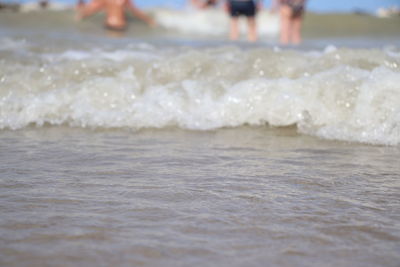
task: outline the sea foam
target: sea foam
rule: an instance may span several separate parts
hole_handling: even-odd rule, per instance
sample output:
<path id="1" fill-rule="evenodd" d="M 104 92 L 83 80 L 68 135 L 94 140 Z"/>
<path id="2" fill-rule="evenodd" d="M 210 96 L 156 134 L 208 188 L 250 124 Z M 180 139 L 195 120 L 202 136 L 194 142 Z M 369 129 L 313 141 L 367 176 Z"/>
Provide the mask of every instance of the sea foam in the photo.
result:
<path id="1" fill-rule="evenodd" d="M 162 9 L 153 9 L 152 13 L 159 25 L 169 30 L 174 30 L 182 33 L 189 34 L 218 36 L 227 34 L 229 27 L 229 17 L 226 13 L 219 9 L 199 10 L 190 9 L 186 11 L 169 9 Z M 277 36 L 279 29 L 279 18 L 277 14 L 274 14 L 268 11 L 261 11 L 257 17 L 257 23 L 258 31 L 261 36 Z M 241 33 L 245 33 L 247 25 L 245 21 L 241 21 L 239 25 Z"/>
<path id="2" fill-rule="evenodd" d="M 76 127 L 105 128 L 127 127 L 132 129 L 174 127 L 196 130 L 205 130 L 246 125 L 297 126 L 299 132 L 323 138 L 377 144 L 396 145 L 400 144 L 400 62 L 397 49 L 341 49 L 330 47 L 322 51 L 300 51 L 268 48 L 246 49 L 228 46 L 213 48 L 157 48 L 150 45 L 132 46 L 116 50 L 98 49 L 73 50 L 58 52 L 39 52 L 24 44 L 12 49 L 9 39 L 0 49 L 2 57 L 0 61 L 0 129 L 19 129 L 32 125 L 68 125 Z"/>

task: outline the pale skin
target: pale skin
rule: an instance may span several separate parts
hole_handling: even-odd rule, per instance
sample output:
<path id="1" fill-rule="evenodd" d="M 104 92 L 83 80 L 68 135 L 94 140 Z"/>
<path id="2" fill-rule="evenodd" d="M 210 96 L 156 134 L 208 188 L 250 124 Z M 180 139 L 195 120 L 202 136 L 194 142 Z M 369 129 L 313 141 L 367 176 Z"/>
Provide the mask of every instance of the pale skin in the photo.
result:
<path id="1" fill-rule="evenodd" d="M 77 5 L 78 19 L 82 19 L 104 10 L 106 14 L 106 26 L 115 29 L 122 29 L 126 28 L 127 21 L 125 15 L 125 10 L 129 11 L 135 16 L 145 22 L 151 26 L 155 26 L 155 21 L 135 6 L 134 3 L 129 0 L 93 0 L 87 4 L 81 3 Z"/>
<path id="2" fill-rule="evenodd" d="M 257 27 L 257 25 L 255 17 L 247 17 L 247 21 L 248 29 L 247 37 L 248 41 L 252 42 L 256 42 L 258 38 Z M 230 40 L 235 41 L 239 39 L 239 18 L 237 17 L 231 17 L 230 22 L 230 35 L 229 33 Z M 230 8 L 229 3 L 227 0 L 225 3 L 225 11 L 229 13 Z M 261 3 L 260 1 L 256 9 L 260 10 L 262 8 Z"/>
<path id="3" fill-rule="evenodd" d="M 247 17 L 248 33 L 247 38 L 250 42 L 254 42 L 257 41 L 258 37 L 257 30 L 257 26 L 255 17 Z M 237 17 L 231 17 L 230 24 L 230 35 L 229 33 L 230 40 L 234 41 L 239 39 L 239 18 Z M 200 9 L 204 9 L 210 6 L 207 3 L 210 1 L 192 0 L 191 1 L 192 5 Z M 229 15 L 230 11 L 230 7 L 228 1 L 226 1 L 224 7 L 225 10 Z M 261 3 L 260 2 L 257 9 L 261 9 Z M 214 0 L 216 1 L 211 1 L 215 4 L 217 4 L 218 0 Z"/>
<path id="4" fill-rule="evenodd" d="M 293 10 L 288 5 L 282 4 L 280 0 L 276 0 L 274 6 L 279 7 L 280 19 L 281 28 L 280 35 L 280 43 L 285 45 L 289 44 L 293 44 L 297 45 L 302 42 L 301 33 L 302 23 L 303 17 L 302 15 L 296 16 L 293 15 Z"/>
<path id="5" fill-rule="evenodd" d="M 197 8 L 201 9 L 205 9 L 209 7 L 208 1 L 194 0 L 190 0 L 191 4 Z M 210 1 L 214 4 L 215 4 L 219 1 L 217 0 L 213 0 L 215 1 Z"/>
<path id="6" fill-rule="evenodd" d="M 258 37 L 257 30 L 256 21 L 254 17 L 247 17 L 248 32 L 247 37 L 248 41 L 253 42 L 257 41 Z M 239 21 L 238 17 L 232 17 L 230 21 L 230 40 L 235 41 L 239 39 L 239 24 L 238 26 Z"/>

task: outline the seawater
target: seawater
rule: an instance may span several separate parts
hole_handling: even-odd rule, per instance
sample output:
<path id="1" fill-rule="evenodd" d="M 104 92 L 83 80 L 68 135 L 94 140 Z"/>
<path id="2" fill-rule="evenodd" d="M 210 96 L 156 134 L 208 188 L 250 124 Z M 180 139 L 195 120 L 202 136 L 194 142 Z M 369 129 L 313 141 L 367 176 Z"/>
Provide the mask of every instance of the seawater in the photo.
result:
<path id="1" fill-rule="evenodd" d="M 300 132 L 329 139 L 396 145 L 400 143 L 400 51 L 395 47 L 384 49 L 353 49 L 329 47 L 321 51 L 300 51 L 276 48 L 254 48 L 248 49 L 225 45 L 211 48 L 165 47 L 143 43 L 121 47 L 117 49 L 91 45 L 86 48 L 46 48 L 26 40 L 3 38 L 1 49 L 0 128 L 20 129 L 32 124 L 41 125 L 47 123 L 53 125 L 67 124 L 75 127 L 108 128 L 125 127 L 137 129 L 153 127 L 160 128 L 171 126 L 194 130 L 204 130 L 245 125 L 297 126 Z"/>
<path id="2" fill-rule="evenodd" d="M 152 10 L 163 28 L 151 30 L 131 19 L 129 31 L 123 36 L 110 35 L 101 28 L 102 16 L 78 24 L 73 21 L 72 12 L 34 12 L 18 14 L 0 13 L 0 265 L 9 266 L 249 266 L 398 266 L 400 246 L 399 216 L 400 212 L 399 156 L 400 126 L 400 48 L 393 20 L 337 15 L 347 21 L 370 23 L 370 32 L 357 36 L 357 23 L 345 30 L 331 27 L 333 37 L 329 37 L 308 25 L 312 20 L 323 22 L 331 18 L 312 15 L 305 29 L 306 43 L 298 48 L 277 46 L 275 17 L 264 14 L 270 28 L 262 33 L 261 41 L 254 45 L 226 42 L 225 27 L 207 27 L 206 21 L 227 21 L 221 12 L 187 14 L 180 10 Z"/>
<path id="3" fill-rule="evenodd" d="M 0 262 L 2 266 L 185 266 L 193 265 L 214 266 L 344 266 L 352 267 L 398 266 L 400 245 L 399 148 L 333 142 L 297 134 L 295 128 L 238 127 L 207 131 L 185 131 L 177 128 L 140 130 L 134 132 L 127 130 L 91 130 L 63 127 L 31 127 L 16 131 L 4 130 L 0 131 L 0 201 Z"/>

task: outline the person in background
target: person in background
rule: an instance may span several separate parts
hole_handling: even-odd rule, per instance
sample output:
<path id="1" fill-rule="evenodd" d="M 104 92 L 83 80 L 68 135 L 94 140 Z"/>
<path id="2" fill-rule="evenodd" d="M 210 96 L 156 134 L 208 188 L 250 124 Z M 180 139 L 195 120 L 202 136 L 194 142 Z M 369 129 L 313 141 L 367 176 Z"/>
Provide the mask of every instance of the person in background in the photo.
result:
<path id="1" fill-rule="evenodd" d="M 229 13 L 231 18 L 230 23 L 230 40 L 237 40 L 239 37 L 239 32 L 238 21 L 239 17 L 244 16 L 247 18 L 248 30 L 248 40 L 251 42 L 255 42 L 258 38 L 256 20 L 256 16 L 259 9 L 261 9 L 261 2 L 257 0 L 226 0 L 225 5 L 225 10 Z"/>
<path id="2" fill-rule="evenodd" d="M 301 43 L 302 39 L 301 38 L 301 32 L 302 22 L 304 14 L 305 8 L 305 4 L 306 0 L 275 0 L 273 10 L 279 8 L 281 29 L 280 32 L 280 43 L 286 45 L 291 43 L 297 45 Z"/>
<path id="3" fill-rule="evenodd" d="M 212 7 L 216 7 L 218 0 L 203 0 L 205 1 L 199 0 L 191 0 L 191 4 L 197 8 L 202 9 L 204 9 Z"/>
<path id="4" fill-rule="evenodd" d="M 93 0 L 86 5 L 83 0 L 79 0 L 77 5 L 78 19 L 82 19 L 92 15 L 101 11 L 105 11 L 106 17 L 105 28 L 115 31 L 122 31 L 126 29 L 126 24 L 125 10 L 129 10 L 132 14 L 146 23 L 151 26 L 155 26 L 155 21 L 151 17 L 147 15 L 135 6 L 134 2 L 130 0 Z"/>
<path id="5" fill-rule="evenodd" d="M 38 4 L 41 9 L 47 9 L 49 6 L 49 1 L 47 0 L 39 0 Z"/>

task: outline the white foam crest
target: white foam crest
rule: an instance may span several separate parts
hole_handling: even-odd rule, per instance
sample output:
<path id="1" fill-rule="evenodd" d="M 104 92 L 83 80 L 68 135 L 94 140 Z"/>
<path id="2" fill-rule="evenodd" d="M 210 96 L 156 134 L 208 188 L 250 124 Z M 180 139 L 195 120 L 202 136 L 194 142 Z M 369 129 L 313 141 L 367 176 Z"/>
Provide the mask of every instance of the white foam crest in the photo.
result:
<path id="1" fill-rule="evenodd" d="M 353 105 L 352 112 L 343 117 L 337 116 L 338 114 L 328 120 L 319 122 L 307 122 L 307 126 L 301 129 L 306 133 L 310 133 L 324 138 L 363 142 L 375 144 L 381 144 L 398 145 L 400 141 L 400 77 L 399 72 L 395 72 L 387 67 L 378 67 L 371 72 L 367 72 L 362 75 L 358 88 L 357 97 L 348 105 Z"/>
<path id="2" fill-rule="evenodd" d="M 169 30 L 173 30 L 187 34 L 198 34 L 216 36 L 226 35 L 228 33 L 229 25 L 229 16 L 223 11 L 218 9 L 200 10 L 183 10 L 161 9 L 155 9 L 153 12 L 154 17 L 161 26 Z M 271 36 L 275 36 L 278 34 L 279 26 L 279 21 L 278 16 L 266 11 L 262 11 L 257 18 L 258 26 L 258 31 L 260 35 Z M 246 23 L 243 21 L 240 25 L 240 29 L 242 33 L 246 32 Z"/>
<path id="3" fill-rule="evenodd" d="M 118 51 L 106 51 L 98 49 L 93 49 L 92 51 L 70 50 L 61 53 L 49 53 L 42 56 L 45 59 L 49 61 L 77 61 L 97 59 L 102 60 L 109 60 L 117 62 L 120 62 L 131 59 L 150 60 L 154 60 L 158 58 L 157 54 L 154 50 L 146 51 L 116 50 Z"/>
<path id="4" fill-rule="evenodd" d="M 387 47 L 383 50 L 387 53 L 387 55 L 393 58 L 395 58 L 400 59 L 400 49 L 399 49 L 395 47 L 389 46 L 391 47 Z"/>
<path id="5" fill-rule="evenodd" d="M 120 58 L 111 62 L 107 53 L 130 53 L 124 50 L 113 52 L 97 51 L 98 57 L 82 56 L 93 52 L 77 51 L 66 56 L 62 53 L 63 60 L 37 70 L 32 66 L 15 66 L 7 77 L 0 77 L 0 128 L 18 129 L 32 124 L 41 125 L 48 123 L 53 125 L 66 124 L 79 127 L 126 127 L 138 129 L 150 127 L 159 128 L 175 126 L 187 129 L 203 130 L 244 125 L 262 125 L 267 123 L 274 126 L 297 125 L 300 132 L 329 139 L 393 145 L 400 145 L 400 69 L 397 65 L 398 59 L 378 50 L 327 49 L 324 53 L 262 49 L 245 51 L 235 48 L 224 47 L 204 50 L 185 49 L 173 52 L 158 52 L 156 57 L 143 57 L 140 51 L 131 51 L 131 57 Z"/>

